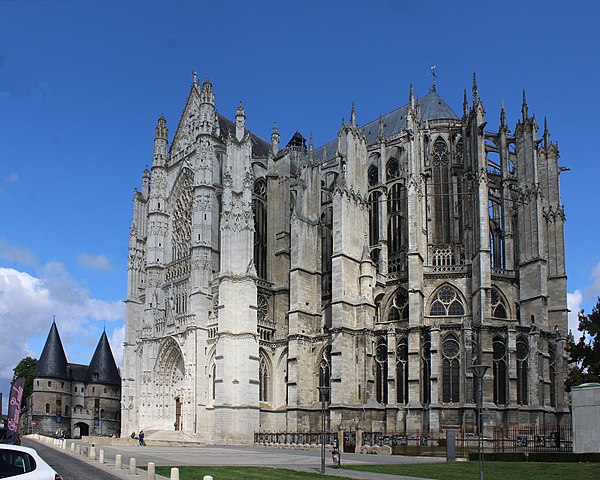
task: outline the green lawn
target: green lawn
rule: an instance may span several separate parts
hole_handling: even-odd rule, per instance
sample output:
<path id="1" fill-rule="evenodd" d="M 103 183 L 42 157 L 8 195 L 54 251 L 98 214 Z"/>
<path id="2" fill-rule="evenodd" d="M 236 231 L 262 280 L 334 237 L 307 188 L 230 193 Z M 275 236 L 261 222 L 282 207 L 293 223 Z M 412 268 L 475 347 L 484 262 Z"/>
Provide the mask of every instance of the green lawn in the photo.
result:
<path id="1" fill-rule="evenodd" d="M 314 480 L 324 478 L 318 473 L 301 472 L 287 469 L 264 467 L 245 467 L 223 466 L 182 466 L 177 468 L 179 468 L 180 474 L 180 480 L 202 480 L 205 475 L 210 475 L 216 480 Z M 171 467 L 157 466 L 156 473 L 169 478 Z M 343 478 L 347 480 L 352 480 L 345 477 L 339 477 L 327 476 L 328 479 Z"/>
<path id="2" fill-rule="evenodd" d="M 484 468 L 485 480 L 600 480 L 600 463 L 558 463 L 512 462 L 484 462 Z M 389 465 L 352 465 L 343 467 L 348 469 L 396 475 L 401 475 L 443 480 L 466 480 L 470 479 L 477 480 L 479 476 L 479 462 L 466 462 L 423 464 Z"/>

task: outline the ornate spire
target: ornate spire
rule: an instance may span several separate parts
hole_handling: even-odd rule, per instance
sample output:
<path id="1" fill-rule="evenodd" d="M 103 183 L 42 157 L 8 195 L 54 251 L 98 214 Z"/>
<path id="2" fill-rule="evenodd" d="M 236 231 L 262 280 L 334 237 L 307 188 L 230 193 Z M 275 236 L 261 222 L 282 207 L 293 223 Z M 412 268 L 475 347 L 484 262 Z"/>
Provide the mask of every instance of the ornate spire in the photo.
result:
<path id="1" fill-rule="evenodd" d="M 351 126 L 356 127 L 357 125 L 356 118 L 356 114 L 355 105 L 354 101 L 352 102 L 351 117 L 350 122 Z"/>
<path id="2" fill-rule="evenodd" d="M 202 85 L 201 90 L 201 102 L 204 103 L 209 103 L 213 105 L 214 105 L 214 93 L 212 89 L 212 85 L 208 77 L 207 77 Z"/>
<path id="3" fill-rule="evenodd" d="M 551 142 L 550 141 L 550 135 L 547 124 L 547 119 L 544 115 L 544 130 L 543 135 L 544 141 L 544 145 L 546 148 L 550 146 Z"/>
<path id="4" fill-rule="evenodd" d="M 240 104 L 236 111 L 236 137 L 239 142 L 243 139 L 245 132 L 245 121 L 246 117 L 242 102 L 240 100 Z"/>
<path id="5" fill-rule="evenodd" d="M 528 117 L 528 108 L 526 100 L 526 96 L 525 89 L 523 89 L 522 111 L 523 119 L 523 123 Z"/>
<path id="6" fill-rule="evenodd" d="M 322 162 L 324 165 L 326 164 L 328 160 L 327 155 L 327 147 L 326 144 L 323 148 L 323 153 Z"/>
<path id="7" fill-rule="evenodd" d="M 163 139 L 167 139 L 168 135 L 168 130 L 166 126 L 166 120 L 163 113 L 158 120 L 156 128 L 156 133 L 155 138 L 158 139 L 158 138 Z"/>
<path id="8" fill-rule="evenodd" d="M 474 105 L 477 101 L 478 99 L 478 89 L 476 77 L 476 73 L 474 71 L 473 76 L 473 80 L 472 91 L 473 101 Z"/>
<path id="9" fill-rule="evenodd" d="M 384 129 L 383 119 L 381 114 L 381 112 L 379 116 L 378 131 L 378 140 L 379 142 L 383 142 L 385 140 Z"/>
<path id="10" fill-rule="evenodd" d="M 414 108 L 415 104 L 414 89 L 412 83 L 410 84 L 409 95 L 409 104 L 410 108 Z"/>
<path id="11" fill-rule="evenodd" d="M 314 153 L 313 137 L 312 132 L 310 132 L 309 137 L 309 162 L 312 164 Z"/>
<path id="12" fill-rule="evenodd" d="M 463 115 L 465 119 L 468 115 L 469 109 L 467 97 L 466 89 L 464 89 L 463 108 Z"/>
<path id="13" fill-rule="evenodd" d="M 504 101 L 502 98 L 501 104 L 500 123 L 500 124 L 502 128 L 506 128 L 506 119 L 504 105 Z"/>
<path id="14" fill-rule="evenodd" d="M 197 76 L 197 71 L 195 70 L 192 71 L 193 81 L 193 85 L 196 85 L 198 83 Z"/>
<path id="15" fill-rule="evenodd" d="M 435 93 L 436 93 L 436 79 L 437 77 L 435 71 L 436 67 L 434 64 L 432 67 L 431 65 L 432 82 L 432 86 L 430 92 Z"/>
<path id="16" fill-rule="evenodd" d="M 273 154 L 276 154 L 279 150 L 280 135 L 278 131 L 277 124 L 275 121 L 271 137 L 272 147 Z"/>

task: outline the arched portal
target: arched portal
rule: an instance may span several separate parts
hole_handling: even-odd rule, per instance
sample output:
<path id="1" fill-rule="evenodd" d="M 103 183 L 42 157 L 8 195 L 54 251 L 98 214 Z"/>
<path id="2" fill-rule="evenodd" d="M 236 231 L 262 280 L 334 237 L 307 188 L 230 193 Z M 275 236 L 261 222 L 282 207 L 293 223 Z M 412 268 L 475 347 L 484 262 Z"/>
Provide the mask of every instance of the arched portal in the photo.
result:
<path id="1" fill-rule="evenodd" d="M 171 338 L 166 338 L 160 349 L 156 366 L 157 378 L 157 388 L 156 401 L 158 409 L 157 427 L 171 430 L 175 427 L 176 430 L 183 430 L 184 420 L 184 411 L 183 407 L 187 398 L 186 392 L 190 390 L 186 386 L 185 364 L 183 354 L 177 342 Z"/>

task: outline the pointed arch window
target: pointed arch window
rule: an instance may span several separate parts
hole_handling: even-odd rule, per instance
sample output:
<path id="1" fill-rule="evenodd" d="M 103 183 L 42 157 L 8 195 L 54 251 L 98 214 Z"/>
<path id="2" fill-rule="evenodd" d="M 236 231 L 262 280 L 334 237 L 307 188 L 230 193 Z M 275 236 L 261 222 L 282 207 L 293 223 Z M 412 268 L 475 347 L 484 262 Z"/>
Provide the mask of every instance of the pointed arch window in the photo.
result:
<path id="1" fill-rule="evenodd" d="M 399 288 L 393 298 L 389 309 L 387 321 L 389 322 L 400 321 L 408 321 L 409 317 L 409 311 L 408 294 L 406 290 L 402 288 Z"/>
<path id="2" fill-rule="evenodd" d="M 422 395 L 422 403 L 427 404 L 431 403 L 431 337 L 429 332 L 425 332 L 422 336 L 421 340 L 422 344 L 421 355 L 421 373 Z"/>
<path id="3" fill-rule="evenodd" d="M 211 371 L 212 379 L 212 383 L 211 387 L 212 393 L 212 399 L 215 400 L 216 398 L 216 379 L 217 371 L 216 364 L 213 364 Z"/>
<path id="4" fill-rule="evenodd" d="M 500 191 L 497 189 L 490 189 L 489 193 L 488 207 L 489 219 L 490 245 L 491 256 L 490 254 L 491 267 L 494 269 L 505 269 L 505 249 L 503 233 L 503 209 L 500 200 Z"/>
<path id="5" fill-rule="evenodd" d="M 499 291 L 494 287 L 492 287 L 491 294 L 491 316 L 494 318 L 507 319 L 507 309 L 504 302 L 503 298 Z"/>
<path id="6" fill-rule="evenodd" d="M 445 338 L 442 348 L 443 362 L 442 360 L 443 380 L 443 392 L 442 399 L 444 403 L 456 403 L 460 401 L 460 346 L 456 337 L 452 333 Z"/>
<path id="7" fill-rule="evenodd" d="M 388 211 L 388 254 L 389 262 L 388 269 L 389 273 L 401 272 L 405 270 L 405 254 L 407 247 L 407 217 L 406 213 L 407 207 L 407 192 L 405 187 L 399 181 L 390 187 L 387 205 Z"/>
<path id="8" fill-rule="evenodd" d="M 455 288 L 449 285 L 443 285 L 435 294 L 430 309 L 430 316 L 451 316 L 453 317 L 465 315 L 465 310 L 460 296 Z"/>
<path id="9" fill-rule="evenodd" d="M 325 396 L 325 401 L 329 403 L 330 395 L 330 391 L 326 390 L 326 389 L 331 387 L 331 346 L 328 346 L 322 350 L 321 358 L 319 364 L 319 387 L 325 387 L 325 390 L 319 388 L 319 401 L 322 402 L 323 400 L 323 396 Z"/>
<path id="10" fill-rule="evenodd" d="M 528 388 L 529 348 L 527 340 L 523 337 L 519 337 L 516 342 L 517 370 L 517 403 L 523 405 L 528 405 Z"/>
<path id="11" fill-rule="evenodd" d="M 556 365 L 556 358 L 555 349 L 553 345 L 549 345 L 548 351 L 549 355 L 549 376 L 550 400 L 550 406 L 556 407 L 556 396 L 557 392 L 556 383 L 557 385 L 556 378 L 557 374 Z"/>
<path id="12" fill-rule="evenodd" d="M 378 403 L 388 403 L 388 384 L 387 380 L 388 374 L 388 362 L 387 339 L 384 336 L 377 341 L 375 356 L 375 377 L 376 399 Z"/>
<path id="13" fill-rule="evenodd" d="M 392 158 L 387 162 L 386 169 L 386 177 L 387 181 L 389 181 L 398 178 L 400 174 L 399 164 L 397 159 L 396 158 Z"/>
<path id="14" fill-rule="evenodd" d="M 267 211 L 266 207 L 267 197 L 267 191 L 265 179 L 259 178 L 254 185 L 253 210 L 255 222 L 254 241 L 254 260 L 257 276 L 265 281 L 267 278 Z"/>
<path id="15" fill-rule="evenodd" d="M 495 404 L 502 405 L 507 403 L 507 354 L 506 341 L 501 337 L 497 336 L 493 338 L 493 375 L 494 387 L 493 391 L 494 401 Z"/>
<path id="16" fill-rule="evenodd" d="M 259 372 L 259 401 L 263 402 L 267 402 L 271 401 L 271 371 L 269 362 L 266 356 L 261 349 L 260 355 Z"/>
<path id="17" fill-rule="evenodd" d="M 396 385 L 397 403 L 402 404 L 407 404 L 409 399 L 408 380 L 408 339 L 405 337 L 399 340 L 396 349 Z"/>
<path id="18" fill-rule="evenodd" d="M 369 195 L 369 239 L 370 245 L 375 245 L 379 243 L 380 212 L 380 208 L 379 201 L 380 203 L 381 192 L 377 191 L 372 191 Z"/>
<path id="19" fill-rule="evenodd" d="M 48 414 L 50 413 L 50 405 L 48 402 L 45 406 L 45 413 Z"/>
<path id="20" fill-rule="evenodd" d="M 379 170 L 376 165 L 371 165 L 368 170 L 368 178 L 369 186 L 371 187 L 375 186 L 379 184 Z"/>
<path id="21" fill-rule="evenodd" d="M 449 166 L 449 153 L 447 143 L 439 136 L 433 144 L 432 153 L 433 199 L 434 225 L 434 240 L 436 244 L 447 244 L 451 243 L 452 202 L 450 185 L 451 181 Z"/>
<path id="22" fill-rule="evenodd" d="M 331 296 L 332 280 L 332 264 L 333 242 L 333 235 L 332 231 L 333 227 L 333 209 L 331 204 L 325 207 L 321 215 L 321 219 L 322 259 L 321 257 L 323 277 L 322 278 L 322 296 Z"/>

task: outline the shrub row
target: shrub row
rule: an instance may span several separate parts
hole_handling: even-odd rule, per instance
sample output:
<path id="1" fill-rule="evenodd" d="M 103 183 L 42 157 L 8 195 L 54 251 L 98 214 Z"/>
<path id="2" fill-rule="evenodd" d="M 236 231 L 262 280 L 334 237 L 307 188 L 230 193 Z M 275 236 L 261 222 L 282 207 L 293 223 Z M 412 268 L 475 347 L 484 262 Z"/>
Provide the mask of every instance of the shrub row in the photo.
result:
<path id="1" fill-rule="evenodd" d="M 600 453 L 584 453 L 562 452 L 513 452 L 509 453 L 484 453 L 484 461 L 519 462 L 600 462 Z M 476 453 L 469 453 L 469 460 L 474 461 L 478 461 L 478 454 Z"/>

